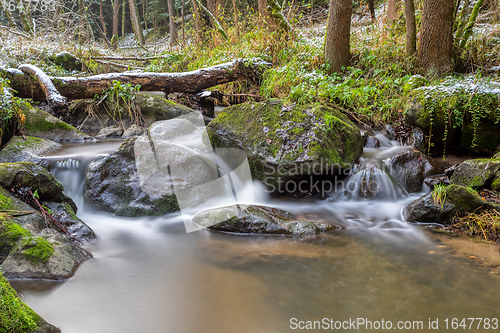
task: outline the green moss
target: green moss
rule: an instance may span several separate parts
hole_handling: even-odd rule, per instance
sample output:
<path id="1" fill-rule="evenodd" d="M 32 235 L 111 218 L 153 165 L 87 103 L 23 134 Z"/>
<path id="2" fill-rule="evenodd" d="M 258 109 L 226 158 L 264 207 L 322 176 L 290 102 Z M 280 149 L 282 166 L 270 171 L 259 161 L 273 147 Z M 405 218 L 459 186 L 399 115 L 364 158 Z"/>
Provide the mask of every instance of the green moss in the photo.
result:
<path id="1" fill-rule="evenodd" d="M 413 90 L 429 84 L 429 81 L 420 75 L 416 74 L 418 75 L 414 75 L 411 77 L 409 79 L 406 83 L 403 88 L 403 92 L 406 94 Z"/>
<path id="2" fill-rule="evenodd" d="M 46 132 L 54 130 L 71 131 L 77 131 L 76 128 L 60 120 L 46 112 L 35 108 L 26 102 L 21 105 L 22 110 L 26 116 L 26 120 L 24 126 L 28 132 L 34 132 L 32 133 L 42 132 Z"/>
<path id="3" fill-rule="evenodd" d="M 45 239 L 40 237 L 30 237 L 24 241 L 23 247 L 24 249 L 22 252 L 25 257 L 31 261 L 38 262 L 47 262 L 54 252 L 53 245 Z"/>
<path id="4" fill-rule="evenodd" d="M 0 246 L 13 246 L 14 242 L 23 237 L 29 237 L 31 236 L 30 232 L 18 224 L 7 219 L 0 219 Z"/>
<path id="5" fill-rule="evenodd" d="M 271 99 L 260 103 L 246 103 L 227 108 L 214 119 L 207 128 L 211 142 L 216 147 L 227 147 L 231 145 L 236 145 L 245 150 L 249 159 L 252 174 L 255 179 L 270 181 L 271 178 L 277 181 L 292 176 L 289 171 L 290 167 L 296 171 L 294 175 L 308 174 L 311 167 L 321 169 L 330 168 L 349 168 L 361 154 L 362 144 L 358 128 L 343 114 L 329 107 L 315 104 L 307 106 L 302 106 L 294 104 L 286 104 L 278 99 Z M 274 169 L 273 174 L 278 178 L 270 177 L 268 167 Z"/>
<path id="6" fill-rule="evenodd" d="M 1 272 L 0 273 L 0 332 L 18 333 L 33 332 L 36 330 L 41 319 L 36 313 L 20 300 L 15 290 L 10 285 Z"/>
<path id="7" fill-rule="evenodd" d="M 443 149 L 450 144 L 460 136 L 460 148 L 478 152 L 493 152 L 500 143 L 500 133 L 497 129 L 500 118 L 500 110 L 499 97 L 486 80 L 470 78 L 463 79 L 448 78 L 440 84 L 418 88 L 412 91 L 409 95 L 412 106 L 418 104 L 423 106 L 415 117 L 413 125 L 420 127 L 428 134 L 431 139 L 432 144 Z"/>

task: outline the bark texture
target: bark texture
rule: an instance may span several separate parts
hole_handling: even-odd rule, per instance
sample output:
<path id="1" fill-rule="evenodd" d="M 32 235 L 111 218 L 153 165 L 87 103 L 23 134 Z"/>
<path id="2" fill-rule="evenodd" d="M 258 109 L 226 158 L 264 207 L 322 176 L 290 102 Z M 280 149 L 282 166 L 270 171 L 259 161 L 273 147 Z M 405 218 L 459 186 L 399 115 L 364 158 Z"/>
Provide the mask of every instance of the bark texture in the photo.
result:
<path id="1" fill-rule="evenodd" d="M 397 15 L 397 8 L 396 1 L 398 0 L 388 0 L 387 6 L 386 17 L 387 21 L 392 22 L 394 21 Z"/>
<path id="2" fill-rule="evenodd" d="M 173 0 L 167 0 L 168 9 L 169 15 L 169 19 L 170 39 L 170 46 L 171 48 L 177 45 L 177 30 L 174 18 L 175 14 L 174 5 Z"/>
<path id="3" fill-rule="evenodd" d="M 352 10 L 352 0 L 330 0 L 326 37 L 325 40 L 325 60 L 327 64 L 330 64 L 330 72 L 340 72 L 342 67 L 346 67 L 349 65 L 351 56 L 350 53 L 350 29 Z"/>
<path id="4" fill-rule="evenodd" d="M 129 0 L 130 13 L 130 17 L 132 22 L 133 29 L 137 39 L 138 40 L 140 44 L 144 45 L 145 43 L 144 37 L 141 25 L 139 19 L 138 11 L 137 7 L 136 0 Z"/>
<path id="5" fill-rule="evenodd" d="M 427 72 L 433 72 L 437 74 L 447 73 L 452 71 L 453 30 L 454 0 L 424 0 L 421 26 L 420 31 L 420 40 L 418 52 L 420 66 Z"/>
<path id="6" fill-rule="evenodd" d="M 259 78 L 263 71 L 267 69 L 269 64 L 259 60 L 236 59 L 230 62 L 189 72 L 177 73 L 114 73 L 83 77 L 56 77 L 50 78 L 45 76 L 44 82 L 53 82 L 55 91 L 70 99 L 91 98 L 109 88 L 113 80 L 117 80 L 125 84 L 140 85 L 140 91 L 163 91 L 167 93 L 176 92 L 183 92 L 194 93 L 224 83 L 240 80 L 255 80 Z M 43 82 L 43 87 L 21 71 L 13 69 L 0 69 L 0 75 L 11 80 L 11 87 L 17 91 L 17 97 L 32 98 L 36 100 L 44 100 L 46 95 L 45 87 L 49 86 Z"/>
<path id="7" fill-rule="evenodd" d="M 415 11 L 414 0 L 405 0 L 405 5 L 406 27 L 406 56 L 413 56 L 417 53 L 416 44 L 417 39 L 416 34 L 416 28 Z"/>

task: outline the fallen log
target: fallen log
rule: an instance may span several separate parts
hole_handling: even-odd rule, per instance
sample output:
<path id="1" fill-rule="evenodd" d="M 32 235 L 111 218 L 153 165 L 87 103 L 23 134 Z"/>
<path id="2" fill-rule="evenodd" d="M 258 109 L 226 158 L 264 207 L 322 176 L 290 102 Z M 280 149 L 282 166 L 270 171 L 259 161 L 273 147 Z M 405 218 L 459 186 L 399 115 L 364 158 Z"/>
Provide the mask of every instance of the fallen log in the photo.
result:
<path id="1" fill-rule="evenodd" d="M 26 74 L 35 76 L 37 79 L 40 86 L 44 93 L 49 106 L 55 111 L 67 110 L 68 106 L 68 101 L 66 97 L 62 96 L 57 90 L 51 80 L 43 71 L 33 65 L 27 64 L 19 66 L 19 70 Z"/>
<path id="2" fill-rule="evenodd" d="M 140 85 L 140 91 L 162 91 L 166 93 L 178 92 L 195 93 L 220 84 L 241 80 L 255 80 L 271 65 L 259 59 L 237 59 L 230 62 L 189 72 L 173 73 L 133 72 L 113 73 L 83 77 L 50 77 L 57 91 L 63 96 L 69 99 L 93 98 L 96 94 L 101 94 L 112 85 L 112 81 L 116 80 L 124 84 Z M 24 98 L 32 98 L 36 100 L 45 100 L 45 93 L 38 83 L 29 76 L 18 70 L 0 68 L 0 76 L 10 80 L 12 88 L 17 91 L 16 96 Z"/>

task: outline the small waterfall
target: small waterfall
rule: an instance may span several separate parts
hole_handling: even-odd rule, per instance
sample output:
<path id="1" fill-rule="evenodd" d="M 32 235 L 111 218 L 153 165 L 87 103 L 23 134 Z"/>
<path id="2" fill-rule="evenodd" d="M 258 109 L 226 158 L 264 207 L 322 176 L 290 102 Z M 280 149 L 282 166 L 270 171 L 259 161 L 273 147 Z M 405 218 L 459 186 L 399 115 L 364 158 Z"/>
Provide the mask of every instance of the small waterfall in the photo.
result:
<path id="1" fill-rule="evenodd" d="M 344 192 L 345 199 L 350 200 L 374 199 L 381 200 L 391 200 L 396 201 L 406 197 L 407 193 L 395 179 L 386 172 L 385 168 L 379 168 L 378 166 L 368 163 L 369 164 L 360 165 L 352 176 L 349 177 L 346 182 Z"/>
<path id="2" fill-rule="evenodd" d="M 83 190 L 85 179 L 85 171 L 90 161 L 81 160 L 70 157 L 65 159 L 59 158 L 51 159 L 49 166 L 51 172 L 57 180 L 58 179 L 63 185 L 65 193 L 71 197 L 79 207 L 83 207 Z"/>

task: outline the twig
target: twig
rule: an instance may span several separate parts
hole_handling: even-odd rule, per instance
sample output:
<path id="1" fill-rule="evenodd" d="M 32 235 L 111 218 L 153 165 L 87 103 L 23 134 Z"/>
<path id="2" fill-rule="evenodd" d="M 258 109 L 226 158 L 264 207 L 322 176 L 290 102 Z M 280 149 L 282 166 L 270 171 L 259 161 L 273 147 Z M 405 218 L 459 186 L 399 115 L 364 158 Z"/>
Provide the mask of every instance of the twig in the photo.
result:
<path id="1" fill-rule="evenodd" d="M 110 65 L 122 68 L 129 69 L 134 69 L 143 70 L 143 68 L 127 65 L 114 62 L 100 60 L 94 58 L 93 60 L 98 63 L 106 65 Z"/>
<path id="2" fill-rule="evenodd" d="M 32 37 L 19 32 L 15 31 L 11 29 L 6 26 L 0 25 L 0 29 L 1 29 L 5 30 L 15 35 L 17 35 L 26 38 L 30 40 L 34 40 L 33 39 Z"/>

